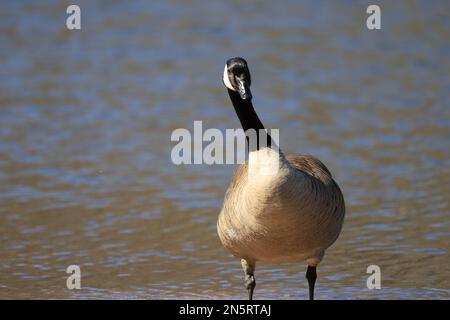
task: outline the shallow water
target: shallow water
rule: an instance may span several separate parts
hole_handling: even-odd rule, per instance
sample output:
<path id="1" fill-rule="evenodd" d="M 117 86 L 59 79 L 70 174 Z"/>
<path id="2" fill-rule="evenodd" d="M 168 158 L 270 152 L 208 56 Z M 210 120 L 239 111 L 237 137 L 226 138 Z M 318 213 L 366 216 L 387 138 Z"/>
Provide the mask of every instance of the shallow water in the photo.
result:
<path id="1" fill-rule="evenodd" d="M 170 158 L 172 130 L 180 127 L 192 130 L 194 120 L 202 120 L 204 128 L 239 128 L 221 80 L 224 61 L 231 56 L 243 55 L 249 62 L 253 78 L 252 89 L 256 109 L 268 128 L 281 128 L 281 147 L 286 151 L 310 153 L 322 159 L 342 188 L 348 208 L 343 231 L 320 265 L 316 292 L 319 299 L 415 299 L 450 298 L 449 219 L 450 169 L 450 109 L 448 103 L 450 63 L 450 4 L 446 1 L 382 1 L 382 31 L 368 31 L 365 26 L 366 1 L 301 2 L 199 2 L 187 5 L 182 1 L 133 1 L 114 5 L 104 2 L 79 1 L 82 11 L 82 31 L 65 30 L 65 5 L 50 1 L 2 2 L 0 18 L 0 298 L 95 298 L 144 299 L 188 298 L 245 299 L 240 263 L 223 249 L 216 234 L 216 221 L 234 165 L 173 165 Z M 306 264 L 271 265 L 261 263 L 257 267 L 256 299 L 307 299 Z M 366 268 L 374 263 L 382 269 L 382 290 L 366 289 Z M 81 290 L 66 289 L 66 266 L 77 264 L 82 270 Z"/>

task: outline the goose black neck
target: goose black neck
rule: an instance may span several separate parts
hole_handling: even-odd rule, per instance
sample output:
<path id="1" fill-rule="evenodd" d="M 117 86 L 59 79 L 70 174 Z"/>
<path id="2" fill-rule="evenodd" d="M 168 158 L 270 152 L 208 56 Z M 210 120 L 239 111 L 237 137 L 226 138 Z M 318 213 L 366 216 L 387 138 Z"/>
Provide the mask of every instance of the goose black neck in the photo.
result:
<path id="1" fill-rule="evenodd" d="M 240 97 L 239 93 L 232 90 L 228 89 L 228 92 L 236 113 L 241 123 L 244 132 L 248 133 L 248 130 L 251 130 L 256 133 L 257 144 L 256 145 L 257 150 L 261 149 L 260 148 L 260 137 L 262 131 L 266 136 L 266 147 L 271 147 L 272 141 L 271 137 L 265 130 L 264 126 L 258 116 L 253 106 L 251 101 L 244 100 Z M 247 142 L 249 142 L 249 138 L 247 134 Z"/>

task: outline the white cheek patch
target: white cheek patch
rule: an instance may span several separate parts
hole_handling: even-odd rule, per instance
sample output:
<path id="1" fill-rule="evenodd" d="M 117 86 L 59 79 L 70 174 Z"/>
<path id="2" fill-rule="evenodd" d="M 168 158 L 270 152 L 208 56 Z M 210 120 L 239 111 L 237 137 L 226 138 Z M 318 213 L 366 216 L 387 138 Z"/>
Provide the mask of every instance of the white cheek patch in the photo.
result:
<path id="1" fill-rule="evenodd" d="M 223 82 L 226 87 L 231 90 L 236 91 L 233 87 L 231 83 L 230 82 L 228 75 L 227 69 L 227 65 L 225 64 L 223 75 Z"/>

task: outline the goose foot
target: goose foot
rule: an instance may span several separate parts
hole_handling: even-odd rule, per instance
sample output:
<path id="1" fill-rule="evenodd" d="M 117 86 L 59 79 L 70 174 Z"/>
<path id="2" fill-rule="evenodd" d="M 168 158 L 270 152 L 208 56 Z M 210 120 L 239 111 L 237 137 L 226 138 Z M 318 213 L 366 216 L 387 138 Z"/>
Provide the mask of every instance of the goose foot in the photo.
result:
<path id="1" fill-rule="evenodd" d="M 309 300 L 314 300 L 314 292 L 315 282 L 317 278 L 316 267 L 317 266 L 308 266 L 306 274 L 306 279 L 308 280 L 309 288 Z"/>

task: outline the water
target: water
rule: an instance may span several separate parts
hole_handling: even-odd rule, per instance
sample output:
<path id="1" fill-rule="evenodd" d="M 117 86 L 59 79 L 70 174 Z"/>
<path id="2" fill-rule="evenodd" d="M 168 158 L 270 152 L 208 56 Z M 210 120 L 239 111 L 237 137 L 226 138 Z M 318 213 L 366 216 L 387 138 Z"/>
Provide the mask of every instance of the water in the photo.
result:
<path id="1" fill-rule="evenodd" d="M 0 26 L 0 298 L 97 298 L 142 299 L 187 298 L 240 299 L 246 297 L 240 263 L 221 247 L 215 227 L 223 196 L 235 166 L 224 165 L 173 166 L 170 160 L 172 130 L 179 127 L 193 129 L 193 120 L 202 120 L 204 128 L 238 128 L 239 124 L 220 80 L 225 59 L 239 54 L 248 60 L 253 76 L 252 89 L 256 108 L 267 128 L 281 128 L 281 147 L 286 151 L 311 153 L 323 160 L 341 186 L 348 206 L 343 232 L 320 266 L 316 293 L 319 299 L 411 299 L 450 298 L 449 239 L 450 151 L 450 109 L 448 104 L 450 61 L 450 7 L 447 1 L 382 1 L 382 31 L 368 31 L 365 26 L 366 1 L 223 2 L 137 1 L 122 3 L 79 1 L 82 11 L 82 31 L 65 30 L 66 4 L 54 1 L 13 1 L 1 3 Z M 256 299 L 307 299 L 306 264 L 262 265 L 257 265 Z M 74 263 L 82 267 L 82 291 L 66 289 L 66 268 Z M 373 263 L 382 269 L 382 290 L 366 289 L 366 268 Z"/>

